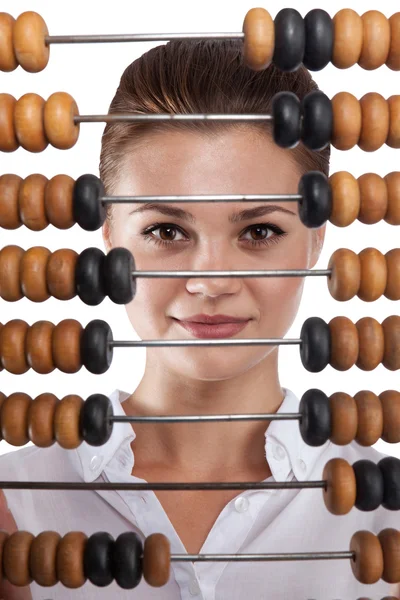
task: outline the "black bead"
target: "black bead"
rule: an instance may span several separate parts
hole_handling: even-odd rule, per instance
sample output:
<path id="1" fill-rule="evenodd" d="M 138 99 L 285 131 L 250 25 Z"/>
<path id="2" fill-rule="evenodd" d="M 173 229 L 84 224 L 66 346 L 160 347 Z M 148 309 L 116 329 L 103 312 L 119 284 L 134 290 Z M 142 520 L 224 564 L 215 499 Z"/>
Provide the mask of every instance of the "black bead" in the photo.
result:
<path id="1" fill-rule="evenodd" d="M 382 472 L 377 464 L 370 460 L 362 459 L 352 464 L 356 479 L 356 496 L 355 507 L 362 511 L 372 511 L 378 508 L 381 504 L 383 500 L 384 484 Z"/>
<path id="2" fill-rule="evenodd" d="M 321 446 L 329 440 L 331 433 L 331 418 L 330 403 L 328 398 L 325 393 L 318 389 L 310 389 L 303 394 L 299 404 L 299 411 L 302 415 L 300 423 L 300 431 L 302 438 L 307 445 L 315 447 Z"/>
<path id="3" fill-rule="evenodd" d="M 273 128 L 273 138 L 275 143 L 279 146 L 285 148 L 293 148 L 299 143 L 301 136 L 301 105 L 298 96 L 291 92 L 280 92 L 274 95 L 272 102 Z"/>
<path id="4" fill-rule="evenodd" d="M 84 555 L 84 573 L 87 578 L 93 584 L 100 587 L 104 587 L 112 583 L 113 579 L 112 566 L 112 555 L 114 540 L 110 534 L 105 532 L 97 532 L 89 537 L 85 546 Z"/>
<path id="5" fill-rule="evenodd" d="M 389 510 L 400 510 L 400 459 L 392 456 L 386 456 L 377 463 L 383 475 L 384 487 L 382 506 Z"/>
<path id="6" fill-rule="evenodd" d="M 80 417 L 80 432 L 85 442 L 92 446 L 101 446 L 109 440 L 113 429 L 113 422 L 109 420 L 113 413 L 112 405 L 109 398 L 102 394 L 92 394 L 84 402 Z"/>
<path id="7" fill-rule="evenodd" d="M 91 174 L 86 174 L 79 177 L 74 184 L 73 197 L 73 215 L 76 222 L 85 230 L 90 231 L 94 231 L 100 228 L 106 220 L 106 207 L 99 199 L 105 195 L 104 187 L 100 179 Z"/>
<path id="8" fill-rule="evenodd" d="M 143 546 L 139 536 L 134 532 L 124 532 L 117 537 L 113 551 L 113 559 L 112 563 L 113 575 L 118 585 L 124 589 L 130 589 L 134 588 L 140 583 L 142 575 L 142 568 Z"/>
<path id="9" fill-rule="evenodd" d="M 302 140 L 305 146 L 312 150 L 317 151 L 324 149 L 331 142 L 333 127 L 333 111 L 331 101 L 326 94 L 319 90 L 315 90 L 303 96 L 302 103 L 303 122 L 302 135 Z"/>
<path id="10" fill-rule="evenodd" d="M 104 282 L 104 264 L 105 254 L 101 249 L 94 247 L 85 249 L 79 256 L 76 264 L 75 275 L 75 285 L 77 293 L 82 301 L 88 305 L 94 306 L 100 304 L 103 300 L 106 294 Z"/>
<path id="11" fill-rule="evenodd" d="M 132 254 L 127 248 L 121 247 L 117 247 L 110 250 L 106 256 L 104 268 L 104 278 L 106 291 L 111 301 L 117 304 L 128 304 L 133 298 L 136 292 L 136 279 L 131 274 L 135 269 L 135 262 Z"/>
<path id="12" fill-rule="evenodd" d="M 331 336 L 329 326 L 324 320 L 319 317 L 309 317 L 303 324 L 300 335 L 301 340 L 300 350 L 300 354 L 303 366 L 310 372 L 321 372 L 330 362 Z"/>
<path id="13" fill-rule="evenodd" d="M 299 202 L 299 215 L 300 219 L 305 226 L 309 228 L 318 228 L 328 221 L 332 213 L 332 192 L 329 180 L 323 172 L 317 171 L 309 171 L 302 176 L 299 182 L 298 193 L 303 197 Z"/>
<path id="14" fill-rule="evenodd" d="M 307 13 L 304 19 L 305 27 L 305 49 L 303 63 L 306 68 L 313 71 L 318 71 L 324 68 L 332 59 L 334 40 L 334 31 L 332 19 L 328 13 L 322 9 L 313 9 Z"/>
<path id="15" fill-rule="evenodd" d="M 288 72 L 297 70 L 302 63 L 305 49 L 305 30 L 304 19 L 296 9 L 286 8 L 279 11 L 274 19 L 275 41 L 275 46 L 273 58 L 273 62 L 280 70 Z"/>
<path id="16" fill-rule="evenodd" d="M 84 329 L 81 341 L 81 350 L 82 364 L 86 367 L 89 372 L 96 374 L 101 374 L 107 371 L 111 364 L 113 353 L 113 347 L 108 344 L 113 340 L 111 328 L 105 321 L 99 320 L 93 320 L 88 323 Z"/>

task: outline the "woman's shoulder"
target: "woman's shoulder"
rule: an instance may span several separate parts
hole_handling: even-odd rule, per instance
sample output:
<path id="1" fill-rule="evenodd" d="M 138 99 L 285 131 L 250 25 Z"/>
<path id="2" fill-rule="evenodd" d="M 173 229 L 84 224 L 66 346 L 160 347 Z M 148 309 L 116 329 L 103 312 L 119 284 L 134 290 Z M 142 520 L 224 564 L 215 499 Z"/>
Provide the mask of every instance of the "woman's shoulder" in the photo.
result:
<path id="1" fill-rule="evenodd" d="M 76 474 L 79 466 L 77 462 L 78 458 L 75 450 L 63 450 L 56 442 L 53 446 L 46 448 L 41 448 L 31 445 L 12 451 L 0 455 L 0 479 L 5 480 L 47 480 L 64 478 Z"/>

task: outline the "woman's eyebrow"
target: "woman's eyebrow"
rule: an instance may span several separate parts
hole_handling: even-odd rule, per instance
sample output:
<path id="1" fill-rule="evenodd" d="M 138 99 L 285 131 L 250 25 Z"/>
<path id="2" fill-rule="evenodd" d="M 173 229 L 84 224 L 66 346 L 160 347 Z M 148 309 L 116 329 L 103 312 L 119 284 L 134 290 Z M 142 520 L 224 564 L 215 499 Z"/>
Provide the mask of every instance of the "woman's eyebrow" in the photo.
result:
<path id="1" fill-rule="evenodd" d="M 189 212 L 179 208 L 162 203 L 147 203 L 131 210 L 128 215 L 150 211 L 154 211 L 169 216 L 181 219 L 191 223 L 196 221 L 195 217 Z M 281 206 L 269 204 L 259 206 L 249 209 L 245 209 L 229 216 L 229 221 L 234 223 L 259 217 L 276 212 L 282 212 L 293 216 L 297 216 L 295 212 Z"/>

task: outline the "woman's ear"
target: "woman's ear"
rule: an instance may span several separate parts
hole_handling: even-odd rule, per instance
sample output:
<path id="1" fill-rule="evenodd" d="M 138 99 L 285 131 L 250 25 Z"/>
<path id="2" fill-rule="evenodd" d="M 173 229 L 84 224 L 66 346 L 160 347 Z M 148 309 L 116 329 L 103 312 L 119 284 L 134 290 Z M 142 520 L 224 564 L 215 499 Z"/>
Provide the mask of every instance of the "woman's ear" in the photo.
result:
<path id="1" fill-rule="evenodd" d="M 106 250 L 107 254 L 111 249 L 112 247 L 111 238 L 111 229 L 110 224 L 108 219 L 107 218 L 103 225 L 102 230 L 102 235 L 104 243 Z"/>
<path id="2" fill-rule="evenodd" d="M 313 229 L 311 233 L 312 237 L 312 245 L 309 268 L 312 269 L 315 265 L 319 259 L 323 246 L 325 235 L 326 228 L 326 224 L 321 227 L 316 229 Z"/>

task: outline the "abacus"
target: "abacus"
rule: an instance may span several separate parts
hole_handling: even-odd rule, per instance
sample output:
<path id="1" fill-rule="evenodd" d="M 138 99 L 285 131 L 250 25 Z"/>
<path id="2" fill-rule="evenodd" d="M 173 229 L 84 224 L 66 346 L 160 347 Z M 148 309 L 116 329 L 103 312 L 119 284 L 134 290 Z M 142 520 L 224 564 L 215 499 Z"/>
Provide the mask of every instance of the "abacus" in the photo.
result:
<path id="1" fill-rule="evenodd" d="M 0 12 L 0 70 L 8 72 L 20 67 L 33 74 L 46 68 L 50 44 L 181 39 L 243 39 L 243 58 L 249 68 L 260 71 L 273 63 L 283 71 L 294 71 L 302 64 L 311 70 L 320 70 L 330 62 L 341 70 L 356 64 L 369 71 L 385 64 L 394 71 L 400 70 L 400 12 L 388 19 L 376 10 L 360 16 L 350 9 L 340 10 L 333 19 L 324 10 L 311 10 L 304 19 L 295 9 L 282 9 L 273 21 L 267 10 L 256 8 L 247 12 L 241 33 L 89 36 L 50 36 L 43 18 L 35 12 L 25 12 L 16 19 Z M 156 533 L 141 541 L 135 532 L 122 533 L 115 541 L 106 531 L 87 536 L 81 532 L 70 532 L 63 536 L 51 530 L 35 536 L 28 531 L 0 532 L 1 575 L 15 586 L 27 586 L 33 581 L 46 588 L 60 582 L 70 589 L 81 588 L 87 580 L 101 588 L 115 581 L 123 589 L 135 589 L 143 578 L 150 586 L 161 587 L 169 581 L 171 561 L 256 561 L 331 559 L 350 560 L 355 579 L 369 585 L 382 579 L 389 584 L 400 583 L 400 531 L 388 527 L 376 535 L 369 531 L 355 531 L 347 548 L 340 552 L 241 555 L 171 554 L 168 538 Z M 11 303 L 25 297 L 39 303 L 51 297 L 67 301 L 77 296 L 90 307 L 100 304 L 107 295 L 115 304 L 126 304 L 134 298 L 139 278 L 236 277 L 327 277 L 328 290 L 337 301 L 347 301 L 356 296 L 369 303 L 383 296 L 393 301 L 400 301 L 400 247 L 383 254 L 371 247 L 357 254 L 343 247 L 333 253 L 326 270 L 202 271 L 137 271 L 133 256 L 126 248 L 115 248 L 106 255 L 97 248 L 88 248 L 79 255 L 69 248 L 52 252 L 40 246 L 25 250 L 14 244 L 0 250 L 0 296 Z M 320 227 L 328 221 L 343 228 L 354 222 L 400 225 L 400 172 L 392 172 L 383 178 L 370 173 L 356 180 L 349 172 L 339 172 L 328 178 L 316 170 L 302 176 L 296 195 L 131 196 L 106 196 L 101 180 L 87 173 L 76 180 L 61 174 L 49 179 L 37 174 L 24 179 L 14 174 L 0 175 L 0 227 L 14 231 L 22 225 L 39 232 L 50 224 L 64 230 L 77 224 L 86 231 L 94 231 L 104 224 L 107 204 L 122 202 L 179 202 L 298 201 L 300 221 L 308 228 Z M 31 325 L 17 318 L 0 326 L 0 368 L 19 375 L 30 369 L 45 375 L 55 369 L 75 374 L 83 365 L 91 373 L 102 374 L 110 367 L 114 347 L 191 345 L 195 346 L 298 345 L 303 366 L 315 374 L 329 365 L 341 372 L 354 366 L 371 371 L 381 364 L 391 371 L 400 369 L 400 317 L 394 313 L 381 323 L 367 316 L 356 323 L 345 317 L 336 317 L 328 323 L 316 316 L 304 321 L 299 338 L 114 341 L 109 323 L 96 319 L 83 328 L 77 320 L 66 319 L 55 325 L 43 320 Z M 321 150 L 329 144 L 342 151 L 356 146 L 371 153 L 384 145 L 400 149 L 400 95 L 385 99 L 375 92 L 358 99 L 343 91 L 331 100 L 319 90 L 300 100 L 292 93 L 281 93 L 274 99 L 271 115 L 191 114 L 191 119 L 271 120 L 274 142 L 282 148 L 292 148 L 301 141 L 311 150 Z M 83 441 L 97 447 L 109 441 L 115 422 L 185 422 L 194 417 L 126 417 L 114 415 L 109 398 L 97 392 L 85 399 L 73 393 L 60 399 L 48 392 L 33 399 L 26 393 L 16 392 L 7 397 L 0 392 L 1 438 L 18 447 L 30 441 L 42 449 L 56 443 L 65 449 L 76 449 Z M 368 512 L 382 505 L 391 510 L 400 510 L 400 460 L 387 456 L 377 464 L 365 460 L 351 465 L 340 457 L 327 462 L 321 481 L 238 483 L 155 483 L 149 484 L 93 483 L 0 482 L 1 489 L 144 489 L 153 490 L 322 488 L 326 507 L 333 515 L 345 515 L 354 507 Z M 302 396 L 298 414 L 206 415 L 195 417 L 198 421 L 297 419 L 302 439 L 310 446 L 322 446 L 328 439 L 341 446 L 355 441 L 369 447 L 381 438 L 390 443 L 400 442 L 400 391 L 387 390 L 378 395 L 364 390 L 352 397 L 340 391 L 329 396 L 319 389 L 310 389 Z M 42 152 L 49 144 L 60 149 L 70 149 L 78 141 L 80 123 L 123 121 L 162 121 L 188 119 L 187 115 L 140 115 L 134 114 L 80 115 L 75 100 L 65 92 L 55 92 L 46 101 L 37 94 L 27 93 L 18 100 L 6 93 L 0 94 L 0 151 L 12 152 L 20 146 L 31 152 Z"/>

